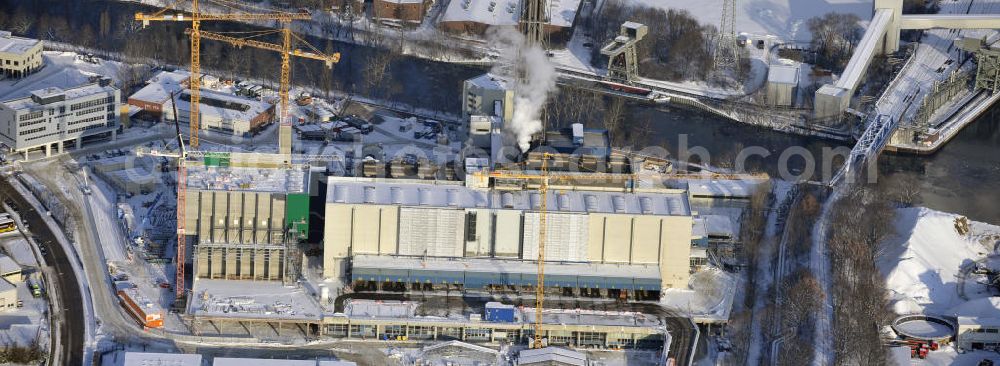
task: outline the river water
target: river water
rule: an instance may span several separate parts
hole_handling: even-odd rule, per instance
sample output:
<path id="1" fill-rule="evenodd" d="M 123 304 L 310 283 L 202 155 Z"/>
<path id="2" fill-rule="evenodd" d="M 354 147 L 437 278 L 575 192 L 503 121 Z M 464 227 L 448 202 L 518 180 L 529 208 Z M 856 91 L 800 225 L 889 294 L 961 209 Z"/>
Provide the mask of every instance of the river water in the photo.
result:
<path id="1" fill-rule="evenodd" d="M 843 143 L 802 137 L 735 123 L 713 115 L 680 109 L 631 106 L 626 124 L 648 121 L 649 132 L 637 148 L 652 146 L 664 149 L 673 156 L 678 157 L 683 149 L 697 153 L 699 146 L 708 156 L 692 160 L 711 160 L 713 164 L 730 167 L 741 151 L 755 151 L 746 161 L 745 170 L 766 172 L 777 177 L 793 177 L 801 175 L 818 181 L 837 169 L 837 160 L 824 150 L 840 148 L 842 152 L 848 148 Z M 880 158 L 880 178 L 908 180 L 919 186 L 918 203 L 934 209 L 965 215 L 974 220 L 1000 224 L 1000 107 L 996 107 L 970 125 L 937 153 L 929 156 L 901 156 L 885 154 Z M 483 71 L 478 69 L 404 57 L 395 63 L 386 79 L 403 86 L 390 98 L 417 105 L 430 106 L 455 113 L 460 109 L 461 81 Z M 0 0 L 0 11 L 13 13 L 12 9 L 20 8 L 35 20 L 47 14 L 67 14 L 72 27 L 89 24 L 97 30 L 101 11 L 106 9 L 116 17 L 130 17 L 132 13 L 150 9 L 135 4 L 103 0 Z M 334 73 L 345 84 L 356 83 L 368 60 L 375 53 L 365 47 L 336 43 L 337 51 L 345 52 L 345 57 Z M 159 28 L 155 25 L 143 31 L 167 37 L 177 36 L 178 26 Z M 311 68 L 297 73 L 298 79 L 315 75 L 321 66 L 303 62 L 295 66 Z M 244 25 L 224 25 L 225 30 L 244 29 Z M 809 166 L 809 155 L 817 165 Z"/>

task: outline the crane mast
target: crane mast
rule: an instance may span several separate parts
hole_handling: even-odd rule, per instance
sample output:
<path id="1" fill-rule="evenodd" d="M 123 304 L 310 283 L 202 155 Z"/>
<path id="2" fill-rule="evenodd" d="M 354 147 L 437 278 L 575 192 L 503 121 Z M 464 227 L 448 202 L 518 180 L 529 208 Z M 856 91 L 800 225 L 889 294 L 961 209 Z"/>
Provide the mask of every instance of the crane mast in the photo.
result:
<path id="1" fill-rule="evenodd" d="M 190 133 L 189 145 L 194 149 L 199 148 L 201 71 L 200 42 L 202 36 L 201 21 L 245 21 L 275 20 L 289 23 L 293 20 L 311 19 L 311 15 L 306 12 L 291 13 L 287 12 L 275 12 L 259 14 L 243 12 L 235 13 L 203 14 L 200 9 L 199 0 L 192 0 L 190 19 L 186 19 L 182 13 L 168 14 L 168 11 L 180 4 L 180 0 L 171 5 L 152 14 L 136 13 L 135 20 L 140 21 L 144 27 L 153 21 L 174 21 L 181 22 L 190 21 L 191 57 L 189 88 L 190 92 L 190 115 L 189 119 Z M 185 281 L 186 247 L 185 213 L 186 207 L 186 150 L 183 143 L 177 116 L 176 101 L 171 93 L 171 103 L 174 109 L 174 118 L 180 152 L 178 164 L 177 189 L 177 244 L 175 293 L 177 302 L 182 304 L 186 292 Z M 220 5 L 231 8 L 229 4 L 220 3 Z M 289 132 L 289 147 L 290 145 L 290 129 Z"/>
<path id="2" fill-rule="evenodd" d="M 541 184 L 539 188 L 540 197 L 539 218 L 539 238 L 538 247 L 537 270 L 536 303 L 534 330 L 533 348 L 543 348 L 543 340 L 541 326 L 543 319 L 544 293 L 545 289 L 544 282 L 544 274 L 545 250 L 547 226 L 547 196 L 549 179 L 548 175 L 547 162 L 550 157 L 546 154 L 542 159 L 541 170 Z"/>

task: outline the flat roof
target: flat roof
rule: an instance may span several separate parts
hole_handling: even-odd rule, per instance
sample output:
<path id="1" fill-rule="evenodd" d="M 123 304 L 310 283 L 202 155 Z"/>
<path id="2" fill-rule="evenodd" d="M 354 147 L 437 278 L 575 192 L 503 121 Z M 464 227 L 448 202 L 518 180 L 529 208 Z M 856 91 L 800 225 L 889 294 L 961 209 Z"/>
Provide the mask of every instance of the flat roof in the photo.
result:
<path id="1" fill-rule="evenodd" d="M 17 263 L 10 257 L 6 255 L 0 255 L 0 274 L 6 274 L 10 273 L 19 272 L 22 270 L 21 266 Z"/>
<path id="2" fill-rule="evenodd" d="M 153 175 L 144 167 L 134 167 L 131 168 L 113 171 L 107 174 L 114 176 L 123 181 L 139 184 L 151 184 L 158 183 L 159 179 Z"/>
<path id="3" fill-rule="evenodd" d="M 223 280 L 203 279 L 199 278 L 194 281 L 189 313 L 198 316 L 212 316 L 236 318 L 255 318 L 309 320 L 321 320 L 322 310 L 319 303 L 309 294 L 307 289 L 293 286 L 285 286 L 279 281 Z"/>
<path id="4" fill-rule="evenodd" d="M 523 350 L 519 352 L 517 365 L 527 365 L 539 363 L 557 362 L 561 364 L 583 366 L 587 364 L 587 357 L 582 353 L 558 347 L 547 347 L 545 348 Z"/>
<path id="5" fill-rule="evenodd" d="M 147 102 L 163 104 L 170 100 L 171 93 L 177 93 L 184 89 L 181 83 L 190 78 L 190 73 L 183 71 L 161 71 L 150 79 L 147 85 L 138 91 L 132 94 L 129 98 Z"/>
<path id="6" fill-rule="evenodd" d="M 25 53 L 29 51 L 42 41 L 39 40 L 14 36 L 7 32 L 0 32 L 0 52 L 19 54 Z"/>
<path id="7" fill-rule="evenodd" d="M 800 70 L 798 65 L 772 65 L 769 67 L 768 78 L 768 83 L 790 84 L 797 85 L 799 80 L 799 74 Z"/>
<path id="8" fill-rule="evenodd" d="M 307 175 L 305 170 L 301 168 L 234 167 L 188 164 L 187 188 L 191 189 L 221 191 L 245 191 L 279 193 L 305 193 L 307 186 Z"/>
<path id="9" fill-rule="evenodd" d="M 472 22 L 493 25 L 514 25 L 518 24 L 521 12 L 520 1 L 514 0 L 457 0 L 450 2 L 441 19 L 442 22 Z M 582 0 L 549 0 L 550 19 L 548 24 L 560 27 L 571 27 Z"/>
<path id="10" fill-rule="evenodd" d="M 956 318 L 959 325 L 974 325 L 996 327 L 1000 327 L 1000 317 L 978 317 L 960 316 Z"/>
<path id="11" fill-rule="evenodd" d="M 132 352 L 126 352 L 122 366 L 201 366 L 202 360 L 202 356 L 198 354 L 162 353 Z"/>
<path id="12" fill-rule="evenodd" d="M 484 89 L 495 90 L 508 90 L 509 81 L 504 77 L 491 73 L 486 73 L 467 80 L 466 82 Z M 461 0 L 455 0 L 460 2 Z"/>
<path id="13" fill-rule="evenodd" d="M 224 119 L 248 121 L 266 112 L 274 105 L 253 99 L 245 98 L 239 96 L 202 89 L 200 94 L 201 100 L 199 111 L 202 115 L 209 115 L 218 117 Z M 213 99 L 230 103 L 241 105 L 249 107 L 245 110 L 240 110 L 227 108 L 213 105 L 206 103 L 206 99 Z M 190 111 L 190 102 L 176 97 L 178 112 L 182 111 Z M 181 95 L 190 95 L 190 91 L 186 89 Z"/>
<path id="14" fill-rule="evenodd" d="M 65 101 L 72 101 L 76 99 L 100 93 L 113 92 L 117 90 L 113 85 L 103 86 L 97 83 L 88 83 L 69 89 L 61 89 L 53 87 L 32 91 L 31 94 L 49 96 L 57 94 L 65 94 Z M 29 109 L 42 106 L 36 102 L 29 96 L 1 102 L 9 108 L 17 110 Z"/>
<path id="15" fill-rule="evenodd" d="M 437 182 L 390 180 L 379 180 L 345 177 L 329 177 L 328 182 L 327 203 L 393 205 L 420 207 L 463 209 L 472 208 L 505 209 L 528 211 L 537 211 L 540 206 L 540 193 L 534 190 L 516 191 L 504 191 L 469 188 L 452 182 Z M 573 190 L 553 190 L 547 197 L 547 208 L 550 212 L 573 213 L 595 213 L 676 216 L 689 216 L 691 212 L 686 195 L 679 193 L 633 193 Z"/>
<path id="16" fill-rule="evenodd" d="M 292 360 L 272 359 L 250 358 L 239 358 L 215 357 L 212 366 L 245 366 L 249 365 L 258 366 L 356 366 L 356 363 L 348 361 L 307 360 Z"/>

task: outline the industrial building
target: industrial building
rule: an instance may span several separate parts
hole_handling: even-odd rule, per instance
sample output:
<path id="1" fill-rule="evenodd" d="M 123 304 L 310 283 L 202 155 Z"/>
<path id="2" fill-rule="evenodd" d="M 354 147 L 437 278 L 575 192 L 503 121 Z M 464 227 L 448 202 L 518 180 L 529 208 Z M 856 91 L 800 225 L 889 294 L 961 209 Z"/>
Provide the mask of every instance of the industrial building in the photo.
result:
<path id="1" fill-rule="evenodd" d="M 504 123 L 509 123 L 513 117 L 514 99 L 514 94 L 512 82 L 503 77 L 491 73 L 487 73 L 467 80 L 463 84 L 463 120 L 469 120 L 471 116 L 497 117 Z"/>
<path id="2" fill-rule="evenodd" d="M 964 350 L 1000 350 L 1000 318 L 993 318 L 971 317 L 957 316 L 956 344 L 959 349 Z"/>
<path id="3" fill-rule="evenodd" d="M 170 107 L 170 95 L 174 93 L 179 93 L 186 88 L 190 80 L 190 73 L 183 71 L 161 71 L 148 81 L 146 86 L 129 96 L 127 104 L 140 108 L 143 112 L 143 117 L 157 121 L 162 120 L 164 109 Z"/>
<path id="4" fill-rule="evenodd" d="M 374 20 L 385 23 L 417 25 L 421 24 L 428 10 L 433 3 L 433 0 L 374 0 L 372 8 L 372 16 Z"/>
<path id="5" fill-rule="evenodd" d="M 236 136 L 248 136 L 260 130 L 273 121 L 275 114 L 274 105 L 261 101 L 223 93 L 201 90 L 200 125 L 203 129 L 218 131 Z M 178 120 L 183 123 L 189 122 L 190 116 L 190 90 L 185 90 L 176 97 Z M 173 106 L 164 106 L 164 119 L 173 120 Z"/>
<path id="6" fill-rule="evenodd" d="M 800 69 L 798 65 L 773 65 L 769 67 L 767 83 L 767 100 L 771 105 L 784 106 L 792 106 L 796 101 L 796 95 L 798 90 L 800 77 Z"/>
<path id="7" fill-rule="evenodd" d="M 209 155 L 200 160 L 188 162 L 185 226 L 195 243 L 196 277 L 206 278 L 279 280 L 284 277 L 285 243 L 294 243 L 308 235 L 309 179 L 312 171 L 308 166 L 289 164 L 279 155 L 219 153 Z"/>
<path id="8" fill-rule="evenodd" d="M 503 288 L 530 287 L 535 284 L 540 198 L 538 191 L 477 189 L 447 182 L 417 182 L 331 177 L 328 182 L 324 235 L 324 276 L 334 278 L 348 277 L 357 285 L 458 285 L 464 288 Z M 547 203 L 546 270 L 546 283 L 575 292 L 627 292 L 636 296 L 658 296 L 660 289 L 687 287 L 692 239 L 692 214 L 684 191 L 664 189 L 646 192 L 627 192 L 605 187 L 589 192 L 585 187 L 553 187 Z"/>
<path id="9" fill-rule="evenodd" d="M 454 33 L 459 33 L 483 35 L 489 27 L 498 26 L 517 27 L 522 13 L 522 2 L 513 0 L 501 1 L 469 0 L 457 0 L 449 3 L 438 23 L 439 28 Z M 553 39 L 567 38 L 576 21 L 577 13 L 582 3 L 582 0 L 562 0 L 549 3 L 548 21 L 544 26 L 544 31 Z"/>
<path id="10" fill-rule="evenodd" d="M 112 140 L 116 139 L 119 126 L 118 110 L 121 105 L 119 89 L 110 85 L 109 80 L 104 80 L 99 83 L 86 84 L 66 90 L 54 87 L 32 91 L 29 96 L 17 99 L 0 102 L 0 143 L 4 144 L 9 151 L 23 153 L 26 157 L 29 151 L 40 148 L 44 149 L 46 156 L 51 156 L 53 146 L 61 154 L 66 143 L 75 143 L 76 148 L 80 148 L 84 139 L 94 136 L 102 136 L 109 135 Z"/>
<path id="11" fill-rule="evenodd" d="M 42 67 L 43 63 L 42 50 L 43 52 L 43 42 L 39 40 L 13 36 L 9 31 L 0 31 L 0 75 L 9 78 L 22 78 L 36 71 Z"/>

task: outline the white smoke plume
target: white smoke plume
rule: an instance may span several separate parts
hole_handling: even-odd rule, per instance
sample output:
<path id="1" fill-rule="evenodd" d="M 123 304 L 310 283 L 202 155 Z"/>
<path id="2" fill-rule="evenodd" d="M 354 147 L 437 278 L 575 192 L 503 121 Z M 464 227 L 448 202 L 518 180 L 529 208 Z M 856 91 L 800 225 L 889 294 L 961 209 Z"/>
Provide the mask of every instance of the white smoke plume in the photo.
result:
<path id="1" fill-rule="evenodd" d="M 487 34 L 488 41 L 500 52 L 501 60 L 490 72 L 514 82 L 514 100 L 512 121 L 504 128 L 515 137 L 521 151 L 526 151 L 530 146 L 531 136 L 542 130 L 541 112 L 550 94 L 556 90 L 556 71 L 544 50 L 536 45 L 529 46 L 522 34 L 510 27 L 494 27 Z M 524 71 L 525 79 L 520 81 L 517 75 Z"/>

